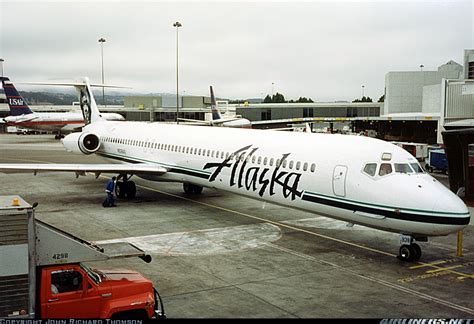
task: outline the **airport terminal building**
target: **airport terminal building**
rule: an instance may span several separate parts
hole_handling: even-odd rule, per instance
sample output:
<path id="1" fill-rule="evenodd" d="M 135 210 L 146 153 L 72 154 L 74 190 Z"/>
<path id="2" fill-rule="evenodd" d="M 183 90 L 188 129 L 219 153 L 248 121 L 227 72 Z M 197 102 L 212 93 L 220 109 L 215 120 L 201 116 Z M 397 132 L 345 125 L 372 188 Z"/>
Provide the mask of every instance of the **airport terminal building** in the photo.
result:
<path id="1" fill-rule="evenodd" d="M 385 102 L 367 103 L 332 102 L 326 103 L 257 103 L 229 104 L 225 101 L 218 101 L 218 107 L 223 115 L 232 116 L 238 115 L 251 120 L 253 128 L 286 128 L 307 122 L 311 123 L 313 131 L 349 131 L 357 133 L 371 131 L 375 132 L 377 137 L 387 140 L 407 141 L 434 144 L 444 142 L 440 133 L 444 130 L 474 124 L 474 100 L 474 50 L 464 50 L 464 67 L 452 60 L 438 67 L 437 71 L 396 71 L 388 72 L 385 77 Z M 122 114 L 127 120 L 144 121 L 173 122 L 176 120 L 176 95 L 164 95 L 162 96 L 124 96 L 124 106 L 115 106 L 99 107 L 103 112 L 116 112 Z M 210 109 L 211 102 L 208 96 L 180 96 L 178 100 L 179 118 L 202 120 L 211 118 Z M 69 111 L 78 106 L 32 106 L 33 111 Z M 9 115 L 8 107 L 2 93 L 0 93 L 0 118 Z M 1 129 L 6 130 L 4 124 Z"/>

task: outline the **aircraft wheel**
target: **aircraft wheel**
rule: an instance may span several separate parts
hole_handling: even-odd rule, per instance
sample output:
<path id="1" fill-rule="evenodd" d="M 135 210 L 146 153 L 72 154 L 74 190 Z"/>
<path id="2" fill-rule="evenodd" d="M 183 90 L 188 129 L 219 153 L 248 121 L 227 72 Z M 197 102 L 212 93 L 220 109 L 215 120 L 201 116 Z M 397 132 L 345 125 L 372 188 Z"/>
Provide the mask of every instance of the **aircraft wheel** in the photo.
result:
<path id="1" fill-rule="evenodd" d="M 127 190 L 124 182 L 117 182 L 115 188 L 115 192 L 117 197 L 120 198 L 125 198 L 126 196 L 126 192 Z"/>
<path id="2" fill-rule="evenodd" d="M 203 187 L 201 186 L 196 185 L 188 183 L 183 183 L 183 189 L 186 194 L 201 194 L 203 190 Z"/>
<path id="3" fill-rule="evenodd" d="M 402 245 L 399 250 L 399 253 L 398 258 L 403 261 L 408 262 L 410 262 L 414 260 L 415 255 L 415 251 L 412 245 Z M 421 253 L 420 251 L 420 255 L 421 257 Z"/>
<path id="4" fill-rule="evenodd" d="M 132 199 L 136 197 L 136 186 L 134 182 L 132 181 L 128 181 L 124 183 L 125 187 L 126 187 L 126 191 L 125 196 L 127 199 Z"/>
<path id="5" fill-rule="evenodd" d="M 414 251 L 414 256 L 413 260 L 416 261 L 420 260 L 422 253 L 421 247 L 418 244 L 414 243 L 411 245 Z"/>
<path id="6" fill-rule="evenodd" d="M 183 189 L 186 194 L 192 194 L 193 192 L 192 185 L 188 183 L 183 183 Z"/>
<path id="7" fill-rule="evenodd" d="M 193 193 L 196 194 L 201 194 L 203 190 L 203 187 L 201 186 L 194 185 L 193 188 Z"/>

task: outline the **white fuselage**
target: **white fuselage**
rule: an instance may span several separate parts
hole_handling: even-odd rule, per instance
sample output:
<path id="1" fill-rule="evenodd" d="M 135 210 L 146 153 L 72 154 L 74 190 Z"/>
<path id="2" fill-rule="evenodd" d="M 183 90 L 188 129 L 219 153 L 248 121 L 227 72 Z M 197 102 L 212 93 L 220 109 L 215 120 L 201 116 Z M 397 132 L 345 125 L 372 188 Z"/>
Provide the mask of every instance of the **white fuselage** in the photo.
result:
<path id="1" fill-rule="evenodd" d="M 395 172 L 395 168 L 406 164 L 419 165 L 414 157 L 401 148 L 380 140 L 359 136 L 235 129 L 222 127 L 209 127 L 137 122 L 118 122 L 100 121 L 86 126 L 82 131 L 97 135 L 101 142 L 97 154 L 126 163 L 146 163 L 166 168 L 167 172 L 163 176 L 145 177 L 152 180 L 185 182 L 226 191 L 343 220 L 348 222 L 399 233 L 428 236 L 445 235 L 463 229 L 469 222 L 470 217 L 465 203 L 431 176 L 421 171 L 406 173 Z M 379 175 L 381 164 L 391 164 L 393 172 L 386 175 Z M 370 174 L 364 171 L 369 163 L 377 168 Z"/>
<path id="2" fill-rule="evenodd" d="M 34 113 L 15 116 L 6 116 L 4 119 L 8 126 L 15 126 L 34 130 L 53 131 L 60 131 L 64 133 L 68 133 L 81 128 L 85 125 L 83 116 L 81 112 L 59 112 L 55 113 L 43 112 L 32 112 Z M 122 115 L 114 113 L 101 113 L 106 120 L 115 121 L 124 120 Z"/>

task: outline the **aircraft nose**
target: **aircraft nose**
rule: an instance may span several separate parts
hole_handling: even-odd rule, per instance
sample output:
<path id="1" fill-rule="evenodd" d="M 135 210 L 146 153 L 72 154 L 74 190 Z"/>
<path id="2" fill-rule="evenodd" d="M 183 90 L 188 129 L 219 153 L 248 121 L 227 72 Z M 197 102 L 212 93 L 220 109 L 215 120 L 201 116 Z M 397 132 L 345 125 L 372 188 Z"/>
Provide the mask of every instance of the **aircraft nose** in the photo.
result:
<path id="1" fill-rule="evenodd" d="M 433 198 L 434 199 L 433 212 L 441 217 L 445 217 L 446 221 L 446 224 L 457 225 L 464 227 L 470 222 L 470 213 L 465 203 L 455 194 L 446 188 L 442 188 L 442 189 L 439 195 L 434 195 Z"/>

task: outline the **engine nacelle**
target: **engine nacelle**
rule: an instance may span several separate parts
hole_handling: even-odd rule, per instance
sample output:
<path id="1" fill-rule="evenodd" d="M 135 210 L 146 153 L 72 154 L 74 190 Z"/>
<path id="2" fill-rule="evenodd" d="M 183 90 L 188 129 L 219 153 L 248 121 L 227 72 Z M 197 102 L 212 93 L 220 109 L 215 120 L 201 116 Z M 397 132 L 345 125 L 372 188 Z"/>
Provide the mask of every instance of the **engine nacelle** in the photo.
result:
<path id="1" fill-rule="evenodd" d="M 67 151 L 76 153 L 91 154 L 95 152 L 99 149 L 101 143 L 99 138 L 97 135 L 90 133 L 81 133 L 72 133 L 63 138 L 62 141 L 63 145 Z"/>

